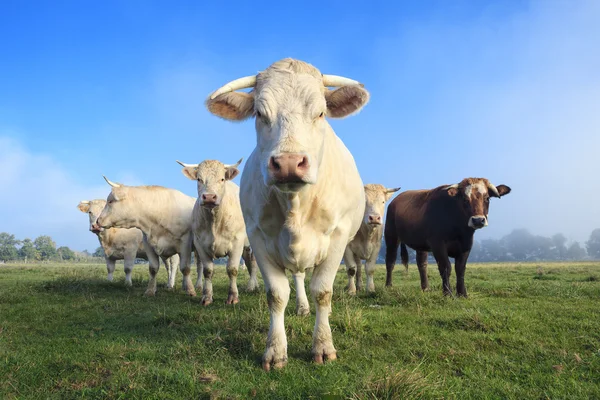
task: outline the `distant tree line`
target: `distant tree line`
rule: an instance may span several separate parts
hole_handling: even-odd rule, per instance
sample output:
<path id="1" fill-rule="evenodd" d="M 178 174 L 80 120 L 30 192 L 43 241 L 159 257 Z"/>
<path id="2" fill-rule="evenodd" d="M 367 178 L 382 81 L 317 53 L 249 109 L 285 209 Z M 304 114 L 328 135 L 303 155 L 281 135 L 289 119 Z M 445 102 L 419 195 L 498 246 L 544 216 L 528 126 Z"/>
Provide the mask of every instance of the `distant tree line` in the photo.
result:
<path id="1" fill-rule="evenodd" d="M 551 237 L 547 237 L 531 234 L 527 229 L 515 229 L 509 234 L 499 239 L 486 239 L 479 241 L 475 240 L 469 258 L 469 262 L 494 262 L 517 261 L 563 261 L 590 260 L 600 260 L 600 228 L 594 230 L 583 246 L 578 242 L 569 243 L 566 237 L 560 233 L 556 234 Z M 385 255 L 386 249 L 384 240 L 378 258 L 378 263 L 385 263 Z M 411 263 L 415 263 L 415 251 L 409 248 L 409 259 Z M 434 257 L 430 252 L 429 257 L 432 262 Z M 398 255 L 398 263 L 400 258 L 400 249 Z"/>
<path id="2" fill-rule="evenodd" d="M 47 262 L 51 261 L 56 262 L 75 262 L 92 261 L 97 257 L 104 257 L 104 252 L 100 246 L 92 255 L 86 249 L 82 252 L 73 251 L 67 246 L 57 247 L 55 242 L 50 236 L 46 235 L 39 236 L 34 240 L 27 238 L 20 240 L 16 239 L 15 235 L 4 232 L 0 232 L 0 262 L 22 261 L 23 262 Z"/>

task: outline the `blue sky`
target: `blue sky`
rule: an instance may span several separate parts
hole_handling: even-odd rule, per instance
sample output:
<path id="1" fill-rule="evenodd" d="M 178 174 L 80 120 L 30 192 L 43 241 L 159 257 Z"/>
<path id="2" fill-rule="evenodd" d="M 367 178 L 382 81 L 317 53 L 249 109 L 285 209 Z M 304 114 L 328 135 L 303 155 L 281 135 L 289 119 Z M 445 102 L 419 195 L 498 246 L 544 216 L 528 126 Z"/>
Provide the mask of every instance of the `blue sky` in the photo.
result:
<path id="1" fill-rule="evenodd" d="M 80 250 L 97 248 L 97 240 L 87 230 L 87 218 L 74 207 L 82 199 L 105 198 L 109 191 L 101 176 L 127 184 L 156 184 L 175 188 L 195 197 L 195 185 L 182 175 L 176 159 L 189 163 L 209 158 L 231 163 L 249 155 L 256 141 L 252 122 L 230 123 L 210 115 L 202 104 L 209 93 L 229 80 L 258 72 L 283 57 L 293 57 L 312 63 L 323 72 L 351 77 L 364 83 L 371 94 L 371 101 L 359 115 L 329 122 L 354 155 L 364 182 L 417 189 L 457 182 L 468 176 L 481 176 L 513 187 L 513 193 L 491 204 L 490 226 L 477 233 L 476 238 L 498 237 L 520 227 L 545 236 L 562 231 L 571 240 L 586 240 L 591 230 L 600 226 L 598 150 L 600 139 L 600 1 L 455 1 L 354 2 L 350 1 L 314 2 L 155 2 L 149 1 L 103 2 L 3 2 L 0 17 L 0 188 L 0 231 L 9 231 L 21 238 L 50 233 L 58 243 Z"/>

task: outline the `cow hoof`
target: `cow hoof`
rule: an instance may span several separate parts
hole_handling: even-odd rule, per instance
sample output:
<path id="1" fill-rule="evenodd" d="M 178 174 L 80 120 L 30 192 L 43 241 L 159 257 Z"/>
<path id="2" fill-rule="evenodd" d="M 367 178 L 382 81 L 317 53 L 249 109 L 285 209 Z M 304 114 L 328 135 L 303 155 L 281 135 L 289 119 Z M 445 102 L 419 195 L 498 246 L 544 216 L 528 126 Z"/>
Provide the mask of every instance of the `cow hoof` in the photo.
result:
<path id="1" fill-rule="evenodd" d="M 237 296 L 233 295 L 229 295 L 229 296 L 226 302 L 227 305 L 235 304 L 239 303 L 239 298 Z"/>
<path id="2" fill-rule="evenodd" d="M 273 356 L 269 357 L 264 357 L 263 360 L 262 366 L 265 371 L 270 371 L 271 367 L 271 366 L 275 369 L 281 369 L 287 365 L 288 359 L 287 361 L 287 356 L 277 359 Z"/>
<path id="3" fill-rule="evenodd" d="M 150 297 L 154 297 L 156 292 L 156 291 L 149 289 L 145 291 L 144 295 Z"/>
<path id="4" fill-rule="evenodd" d="M 356 290 L 347 290 L 347 294 L 353 296 L 357 295 L 356 294 Z"/>
<path id="5" fill-rule="evenodd" d="M 213 301 L 213 299 L 211 298 L 203 297 L 201 303 L 203 306 L 207 306 L 211 304 Z"/>
<path id="6" fill-rule="evenodd" d="M 423 290 L 421 291 L 426 292 L 430 292 L 430 288 L 428 287 L 426 287 L 421 289 Z"/>
<path id="7" fill-rule="evenodd" d="M 297 315 L 300 316 L 306 316 L 310 314 L 310 308 L 305 306 L 299 306 L 301 307 L 297 307 L 296 312 Z"/>
<path id="8" fill-rule="evenodd" d="M 189 295 L 191 297 L 196 297 L 196 295 L 197 295 L 195 290 L 189 290 L 187 291 L 187 295 Z"/>
<path id="9" fill-rule="evenodd" d="M 334 352 L 330 354 L 315 354 L 314 357 L 314 362 L 317 364 L 323 364 L 325 360 L 329 361 L 333 361 L 337 359 L 337 356 L 335 352 Z"/>

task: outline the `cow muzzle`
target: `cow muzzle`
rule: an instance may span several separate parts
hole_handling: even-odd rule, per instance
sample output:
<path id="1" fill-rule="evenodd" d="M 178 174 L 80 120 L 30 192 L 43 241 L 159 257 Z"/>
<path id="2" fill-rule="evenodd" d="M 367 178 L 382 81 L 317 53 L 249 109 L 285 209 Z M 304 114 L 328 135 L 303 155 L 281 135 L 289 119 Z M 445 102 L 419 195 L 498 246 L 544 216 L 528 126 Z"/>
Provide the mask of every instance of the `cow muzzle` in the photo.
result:
<path id="1" fill-rule="evenodd" d="M 484 216 L 477 215 L 479 216 L 474 216 L 470 217 L 468 225 L 472 228 L 477 230 L 478 229 L 482 228 L 488 225 L 487 218 Z"/>
<path id="2" fill-rule="evenodd" d="M 201 204 L 203 207 L 211 209 L 216 207 L 219 205 L 218 196 L 215 194 L 208 194 L 206 193 L 201 195 Z"/>
<path id="3" fill-rule="evenodd" d="M 367 220 L 369 225 L 381 225 L 382 223 L 381 215 L 377 214 L 370 214 L 369 216 L 368 214 Z"/>
<path id="4" fill-rule="evenodd" d="M 298 189 L 307 183 L 306 180 L 310 166 L 309 159 L 307 155 L 295 153 L 283 153 L 269 157 L 268 170 L 272 183 L 279 187 L 285 187 L 292 190 L 297 187 Z"/>
<path id="5" fill-rule="evenodd" d="M 91 225 L 90 230 L 92 232 L 96 234 L 100 233 L 103 229 L 103 228 L 96 223 L 95 223 Z"/>

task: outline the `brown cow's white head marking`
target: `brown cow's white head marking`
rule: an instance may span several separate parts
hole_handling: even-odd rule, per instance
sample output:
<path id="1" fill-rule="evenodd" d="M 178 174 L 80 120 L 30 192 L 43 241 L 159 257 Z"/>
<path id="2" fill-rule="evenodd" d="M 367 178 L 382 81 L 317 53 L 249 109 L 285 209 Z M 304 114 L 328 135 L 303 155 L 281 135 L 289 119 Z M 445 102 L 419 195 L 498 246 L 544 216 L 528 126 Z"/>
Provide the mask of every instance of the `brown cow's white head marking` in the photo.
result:
<path id="1" fill-rule="evenodd" d="M 495 197 L 499 198 L 511 192 L 511 188 L 505 185 L 494 186 L 486 178 L 466 178 L 459 183 L 445 187 L 449 195 L 458 199 L 462 199 L 463 208 L 468 216 L 467 225 L 476 230 L 484 227 L 488 225 L 488 221 L 489 201 L 490 197 Z"/>
<path id="2" fill-rule="evenodd" d="M 238 166 L 242 163 L 242 158 L 235 164 L 227 165 L 215 160 L 206 160 L 198 164 L 187 164 L 177 161 L 183 167 L 182 172 L 188 179 L 197 181 L 198 197 L 202 206 L 211 209 L 220 205 L 222 199 L 225 194 L 226 185 L 226 181 L 234 179 L 239 173 Z"/>
<path id="3" fill-rule="evenodd" d="M 105 206 L 106 202 L 105 200 L 97 199 L 96 200 L 86 201 L 88 200 L 81 201 L 77 206 L 80 211 L 88 214 L 89 220 L 89 230 L 94 233 L 97 234 L 104 230 L 103 228 L 97 224 L 97 219 L 101 213 Z"/>
<path id="4" fill-rule="evenodd" d="M 385 207 L 385 203 L 391 198 L 396 191 L 400 190 L 401 187 L 389 189 L 379 184 L 368 184 L 364 186 L 365 191 L 366 203 L 364 218 L 363 222 L 368 225 L 372 226 L 381 225 Z"/>
<path id="5" fill-rule="evenodd" d="M 222 118 L 235 121 L 240 121 L 254 116 L 257 135 L 257 148 L 262 176 L 266 185 L 273 185 L 283 192 L 296 192 L 308 184 L 314 184 L 318 178 L 319 168 L 324 151 L 323 144 L 326 131 L 331 128 L 324 117 L 343 118 L 358 111 L 369 101 L 369 94 L 359 82 L 343 77 L 321 74 L 319 70 L 309 64 L 302 61 L 287 58 L 276 62 L 259 74 L 234 80 L 212 93 L 206 104 L 209 111 Z M 254 89 L 250 93 L 234 92 L 236 90 L 250 87 Z M 327 86 L 340 88 L 330 91 Z"/>

